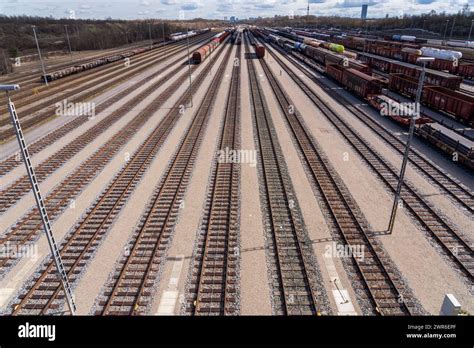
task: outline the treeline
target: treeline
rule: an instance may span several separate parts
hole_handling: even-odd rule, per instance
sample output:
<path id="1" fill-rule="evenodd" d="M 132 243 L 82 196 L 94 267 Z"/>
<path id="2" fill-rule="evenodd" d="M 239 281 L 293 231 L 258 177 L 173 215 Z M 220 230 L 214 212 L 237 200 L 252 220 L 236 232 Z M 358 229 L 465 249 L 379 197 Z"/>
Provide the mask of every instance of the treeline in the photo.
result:
<path id="1" fill-rule="evenodd" d="M 66 25 L 71 47 L 73 51 L 106 49 L 149 40 L 151 30 L 151 37 L 154 42 L 159 41 L 171 33 L 185 30 L 189 25 L 189 29 L 205 28 L 208 23 L 203 20 L 197 20 L 190 22 L 184 22 L 160 20 L 131 20 L 133 21 L 111 19 L 105 20 L 59 19 L 23 16 L 0 16 L 0 70 L 5 71 L 9 58 L 15 58 L 23 55 L 36 54 L 36 46 L 32 26 L 35 26 L 38 39 L 42 52 L 65 50 L 69 50 L 66 34 Z M 8 71 L 12 71 L 9 66 Z"/>
<path id="2" fill-rule="evenodd" d="M 292 19 L 287 16 L 278 16 L 271 18 L 260 18 L 251 22 L 252 24 L 270 26 L 290 26 L 324 28 L 337 28 L 343 30 L 349 30 L 353 29 L 357 30 L 374 32 L 375 31 L 389 31 L 394 33 L 398 32 L 404 34 L 411 31 L 425 37 L 438 38 L 443 38 L 445 33 L 447 39 L 451 37 L 451 29 L 453 39 L 466 39 L 468 38 L 471 25 L 474 15 L 467 3 L 457 14 L 438 13 L 434 10 L 426 14 L 418 15 L 406 15 L 398 17 L 392 17 L 387 14 L 384 18 L 370 19 L 366 21 L 356 18 L 350 18 L 334 16 L 329 17 L 303 16 L 296 16 Z M 474 41 L 474 28 L 470 39 Z"/>

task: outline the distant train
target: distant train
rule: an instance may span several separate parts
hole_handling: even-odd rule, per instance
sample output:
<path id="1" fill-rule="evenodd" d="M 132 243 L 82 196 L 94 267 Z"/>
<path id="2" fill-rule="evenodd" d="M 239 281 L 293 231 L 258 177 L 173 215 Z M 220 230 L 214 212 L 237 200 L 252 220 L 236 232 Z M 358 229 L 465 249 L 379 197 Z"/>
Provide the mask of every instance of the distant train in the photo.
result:
<path id="1" fill-rule="evenodd" d="M 193 52 L 192 59 L 194 62 L 198 64 L 205 60 L 226 38 L 230 35 L 231 31 L 227 30 L 220 33 L 219 33 L 213 37 L 210 43 Z"/>
<path id="2" fill-rule="evenodd" d="M 100 66 L 134 56 L 135 55 L 160 47 L 168 43 L 160 43 L 156 45 L 142 47 L 133 49 L 120 54 L 118 54 L 102 57 L 85 63 L 72 66 L 56 71 L 52 72 L 40 77 L 41 81 L 44 82 L 45 78 L 49 82 L 71 75 Z M 193 31 L 193 36 L 201 34 L 210 30 L 208 29 L 202 29 L 204 30 Z M 174 35 L 174 39 L 171 41 L 177 41 L 186 38 L 187 36 L 176 38 L 181 35 Z"/>
<path id="3" fill-rule="evenodd" d="M 305 56 L 318 62 L 325 67 L 326 74 L 360 97 L 369 101 L 375 96 L 380 95 L 383 87 L 387 86 L 396 91 L 413 98 L 416 91 L 420 69 L 396 61 L 384 61 L 392 68 L 388 85 L 386 80 L 372 76 L 370 67 L 357 60 L 352 60 L 322 48 L 317 48 L 296 42 L 291 49 L 300 52 Z M 427 84 L 423 92 L 422 103 L 452 115 L 457 119 L 471 125 L 474 120 L 474 98 L 453 90 L 461 83 L 461 77 L 436 72 L 426 76 Z M 288 50 L 288 43 L 271 34 L 267 38 Z M 400 71 L 409 72 L 410 76 L 406 76 Z M 434 81 L 445 86 L 434 86 Z M 395 121 L 403 123 L 401 118 L 395 119 Z"/>

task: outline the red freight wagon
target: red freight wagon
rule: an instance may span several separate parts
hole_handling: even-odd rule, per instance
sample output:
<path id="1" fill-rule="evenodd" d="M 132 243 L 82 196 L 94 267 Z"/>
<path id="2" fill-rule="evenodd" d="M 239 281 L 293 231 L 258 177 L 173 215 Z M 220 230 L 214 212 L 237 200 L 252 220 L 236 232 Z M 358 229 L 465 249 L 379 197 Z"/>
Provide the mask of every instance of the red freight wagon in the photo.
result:
<path id="1" fill-rule="evenodd" d="M 428 84 L 438 85 L 447 88 L 454 90 L 458 90 L 460 87 L 462 81 L 462 77 L 445 73 L 439 72 L 425 72 L 425 83 Z"/>
<path id="2" fill-rule="evenodd" d="M 389 72 L 390 70 L 390 62 L 387 60 L 383 59 L 379 59 L 375 57 L 368 56 L 367 58 L 370 65 L 376 69 L 381 71 L 384 72 Z"/>
<path id="3" fill-rule="evenodd" d="M 323 64 L 325 64 L 326 60 L 326 56 L 331 52 L 329 51 L 324 49 L 318 48 L 313 47 L 309 45 L 308 45 L 303 49 L 303 53 L 308 56 L 319 62 Z"/>
<path id="4" fill-rule="evenodd" d="M 442 86 L 448 88 L 455 90 L 459 89 L 462 81 L 461 77 L 453 75 L 439 71 L 430 70 L 426 70 L 425 77 L 425 83 L 430 84 Z M 421 73 L 421 68 L 411 66 L 407 64 L 392 62 L 390 64 L 390 73 L 397 74 L 401 74 L 417 78 L 419 77 Z"/>
<path id="5" fill-rule="evenodd" d="M 420 71 L 415 67 L 409 66 L 411 65 L 404 64 L 400 62 L 391 62 L 390 65 L 390 71 L 391 73 L 400 74 L 405 74 L 403 75 L 418 77 L 420 73 Z"/>
<path id="6" fill-rule="evenodd" d="M 399 92 L 412 98 L 416 96 L 416 92 L 418 87 L 418 79 L 413 77 L 402 74 L 390 74 L 389 85 L 389 89 Z"/>
<path id="7" fill-rule="evenodd" d="M 380 80 L 372 76 L 365 74 L 362 72 L 355 69 L 345 69 L 342 78 L 342 84 L 347 87 L 347 89 L 354 92 L 358 95 L 365 99 L 368 95 L 375 94 L 379 94 L 381 91 L 381 84 Z"/>
<path id="8" fill-rule="evenodd" d="M 210 53 L 211 49 L 211 45 L 209 44 L 208 44 L 193 53 L 192 58 L 192 60 L 196 62 L 197 63 L 201 63 Z"/>
<path id="9" fill-rule="evenodd" d="M 458 73 L 459 75 L 467 79 L 474 79 L 474 64 L 462 64 L 459 66 Z"/>
<path id="10" fill-rule="evenodd" d="M 257 58 L 261 59 L 262 58 L 264 57 L 265 53 L 265 47 L 259 44 L 256 44 L 255 49 Z"/>
<path id="11" fill-rule="evenodd" d="M 342 78 L 344 70 L 345 69 L 340 66 L 335 64 L 327 64 L 326 67 L 326 73 L 335 80 L 339 82 L 342 82 Z"/>
<path id="12" fill-rule="evenodd" d="M 428 66 L 431 69 L 442 71 L 447 71 L 451 73 L 456 73 L 458 68 L 458 61 L 456 60 L 450 60 L 440 59 L 436 58 L 433 62 L 429 63 Z"/>
<path id="13" fill-rule="evenodd" d="M 424 88 L 423 99 L 424 103 L 437 109 L 452 114 L 457 118 L 469 124 L 473 123 L 474 117 L 474 98 L 465 94 L 445 88 L 438 86 L 431 86 Z"/>

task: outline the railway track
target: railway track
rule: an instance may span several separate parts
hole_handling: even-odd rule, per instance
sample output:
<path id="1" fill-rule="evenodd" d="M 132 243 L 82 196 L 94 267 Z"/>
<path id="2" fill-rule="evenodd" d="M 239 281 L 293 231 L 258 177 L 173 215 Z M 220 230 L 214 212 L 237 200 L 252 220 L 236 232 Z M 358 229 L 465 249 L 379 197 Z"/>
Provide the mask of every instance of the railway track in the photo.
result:
<path id="1" fill-rule="evenodd" d="M 412 304 L 409 296 L 401 291 L 402 285 L 399 281 L 397 273 L 392 265 L 381 250 L 375 238 L 369 236 L 360 216 L 360 210 L 355 202 L 341 184 L 341 180 L 334 169 L 330 167 L 327 159 L 303 123 L 299 112 L 292 101 L 276 79 L 265 61 L 261 60 L 261 65 L 279 104 L 281 111 L 284 115 L 292 137 L 297 147 L 303 162 L 311 176 L 312 181 L 323 200 L 323 204 L 328 212 L 327 216 L 346 245 L 350 246 L 354 250 L 363 250 L 363 257 L 352 254 L 352 261 L 375 312 L 381 315 L 410 315 L 412 311 Z"/>
<path id="2" fill-rule="evenodd" d="M 195 115 L 193 120 L 165 172 L 159 184 L 154 190 L 140 221 L 129 242 L 129 252 L 121 256 L 110 280 L 105 286 L 102 297 L 98 300 L 96 314 L 107 315 L 138 315 L 148 313 L 153 298 L 154 284 L 163 259 L 171 240 L 181 202 L 187 189 L 190 177 L 205 131 L 224 71 L 232 50 L 228 48 L 224 58 L 219 67 L 204 98 Z M 202 72 L 195 83 L 198 87 L 213 66 L 210 62 Z M 185 101 L 190 97 L 186 94 Z M 224 51 L 220 50 L 219 55 Z"/>
<path id="3" fill-rule="evenodd" d="M 76 117 L 70 121 L 36 141 L 33 144 L 29 145 L 29 151 L 31 155 L 38 153 L 46 147 L 50 145 L 70 132 L 90 120 L 88 116 L 83 115 Z M 130 86 L 97 106 L 96 110 L 96 114 L 99 114 L 109 107 L 132 93 L 136 88 L 136 86 Z M 21 164 L 21 160 L 15 153 L 0 162 L 0 177 L 4 175 L 20 164 Z M 161 73 L 162 73 L 171 66 L 175 62 L 171 62 L 158 71 L 149 75 L 140 81 L 142 85 L 150 81 Z M 168 59 L 179 53 L 183 52 L 185 48 L 181 49 L 163 59 Z M 2 207 L 1 198 L 0 200 L 0 212 Z"/>
<path id="4" fill-rule="evenodd" d="M 265 208 L 265 222 L 263 226 L 267 226 L 267 256 L 272 274 L 271 281 L 274 313 L 278 315 L 315 315 L 320 313 L 320 307 L 324 301 L 315 274 L 319 272 L 316 265 L 311 243 L 304 227 L 304 223 L 299 209 L 296 205 L 297 200 L 291 186 L 291 180 L 289 176 L 270 113 L 258 80 L 258 76 L 252 59 L 248 58 L 247 62 L 249 78 L 253 121 L 256 134 L 256 147 L 258 151 L 259 169 L 261 173 L 259 181 L 263 191 L 260 196 L 262 204 Z M 245 51 L 249 58 L 248 39 L 245 35 Z"/>
<path id="5" fill-rule="evenodd" d="M 471 243 L 467 238 L 458 233 L 445 218 L 440 216 L 414 189 L 411 184 L 405 182 L 401 195 L 404 205 L 411 214 L 424 228 L 428 234 L 453 262 L 457 269 L 461 270 L 466 277 L 468 282 L 472 283 L 474 266 L 474 256 Z M 343 118 L 327 106 L 321 98 L 314 93 L 308 85 L 289 68 L 285 65 L 279 57 L 269 49 L 269 52 L 272 56 L 288 74 L 293 81 L 297 84 L 313 103 L 316 107 L 334 126 L 335 128 L 354 149 L 377 176 L 391 192 L 395 192 L 398 181 L 398 171 L 391 165 L 359 134 L 350 127 Z"/>
<path id="6" fill-rule="evenodd" d="M 75 96 L 67 99 L 69 103 L 83 102 L 114 87 L 117 84 L 122 83 L 152 67 L 156 63 L 156 59 L 162 58 L 166 55 L 170 56 L 170 53 L 163 53 L 154 58 L 152 61 L 138 67 L 132 68 L 128 73 L 124 74 L 122 70 L 115 72 L 110 75 L 103 77 L 99 80 L 90 83 L 85 86 L 78 86 L 70 93 Z M 46 109 L 47 110 L 22 121 L 23 130 L 27 130 L 33 126 L 54 117 L 54 113 L 52 109 L 57 101 L 61 102 L 65 99 L 63 95 L 59 99 L 38 104 L 34 106 L 26 111 L 21 111 L 22 114 L 26 116 L 37 111 Z M 0 131 L 0 138 L 4 140 L 4 141 L 14 135 L 13 127 L 9 127 Z M 4 126 L 8 124 L 9 120 L 7 117 L 0 120 L 0 126 Z M 185 47 L 180 48 L 182 49 L 177 48 L 174 50 L 184 51 Z M 76 95 L 78 93 L 81 95 Z"/>
<path id="7" fill-rule="evenodd" d="M 107 77 L 111 78 L 117 76 L 112 74 L 109 77 L 109 73 L 117 71 L 124 67 L 124 59 L 97 67 L 92 69 L 67 76 L 56 81 L 50 81 L 46 87 L 46 85 L 36 88 L 37 95 L 25 86 L 14 94 L 15 103 L 17 110 L 40 100 L 45 101 L 47 97 L 53 97 L 62 93 L 57 93 L 77 86 L 85 82 L 87 82 L 90 87 L 100 84 L 95 82 L 94 78 Z M 130 62 L 130 66 L 146 63 L 156 59 L 158 57 L 163 53 L 171 52 L 174 49 L 178 49 L 180 45 L 169 46 L 168 51 L 165 47 L 150 51 L 131 57 Z"/>
<path id="8" fill-rule="evenodd" d="M 216 158 L 213 164 L 207 196 L 206 207 L 202 216 L 202 222 L 193 259 L 192 274 L 190 274 L 190 285 L 187 291 L 186 312 L 195 315 L 235 315 L 239 312 L 238 299 L 238 265 L 239 261 L 238 230 L 238 221 L 240 170 L 240 164 Z M 238 149 L 240 145 L 240 77 L 241 63 L 233 66 L 231 79 L 220 137 L 217 151 L 232 151 Z M 237 45 L 235 59 L 241 59 L 241 45 Z"/>
<path id="9" fill-rule="evenodd" d="M 41 66 L 38 60 L 38 67 L 30 67 L 37 70 L 33 72 L 22 73 L 21 75 L 11 75 L 2 79 L 2 83 L 10 83 L 14 81 L 22 87 L 22 90 L 12 91 L 11 96 L 17 101 L 23 96 L 27 96 L 32 94 L 33 89 L 40 93 L 46 91 L 50 88 L 62 83 L 66 78 L 60 79 L 63 81 L 53 81 L 49 82 L 47 87 L 43 82 L 39 81 L 42 74 Z M 134 45 L 127 48 L 117 49 L 103 52 L 88 57 L 75 60 L 72 62 L 68 60 L 62 63 L 49 65 L 49 67 L 45 61 L 45 67 L 46 71 L 55 71 L 66 68 L 71 66 L 78 65 L 106 56 L 120 54 L 138 48 L 143 47 L 143 45 Z M 140 57 L 157 52 L 157 50 L 162 48 L 166 49 L 173 46 L 174 42 L 171 42 L 170 44 L 157 47 L 150 51 L 145 52 L 134 57 Z M 2 95 L 0 98 L 0 104 L 6 103 L 6 97 Z M 103 68 L 111 65 L 107 64 L 106 65 L 98 67 L 99 68 Z M 69 77 L 78 77 L 73 75 L 72 75 Z M 93 70 L 98 70 L 97 68 Z"/>
<path id="10" fill-rule="evenodd" d="M 58 185 L 53 190 L 46 198 L 46 206 L 50 220 L 55 220 L 62 212 L 81 191 L 105 166 L 136 133 L 154 114 L 158 108 L 166 102 L 178 89 L 187 80 L 188 76 L 183 74 L 145 108 L 138 116 L 134 118 L 110 139 L 106 142 L 97 150 L 75 170 L 70 174 Z M 41 220 L 36 208 L 25 215 L 5 234 L 0 239 L 0 247 L 8 242 L 13 246 L 19 247 L 32 242 L 38 237 L 42 229 Z M 6 272 L 17 260 L 8 256 L 0 256 L 0 276 L 5 274 Z M 185 66 L 179 66 L 171 71 L 158 81 L 156 85 L 152 85 L 147 93 L 150 93 L 165 81 L 176 75 Z"/>
<path id="11" fill-rule="evenodd" d="M 161 78 L 131 100 L 129 103 L 125 104 L 104 118 L 96 124 L 41 163 L 35 169 L 39 184 L 43 181 L 51 174 L 103 133 L 114 124 L 128 113 L 132 108 L 136 106 L 163 84 L 167 79 L 172 77 L 183 68 L 178 65 L 172 72 L 168 72 L 165 78 Z M 24 175 L 8 187 L 1 191 L 0 204 L 0 212 L 4 212 L 31 190 L 29 179 L 27 175 Z M 171 62 L 158 71 L 150 75 L 150 79 L 154 78 L 162 73 L 176 62 Z M 87 121 L 87 116 L 84 121 Z M 120 93 L 119 96 L 124 94 Z"/>
<path id="12" fill-rule="evenodd" d="M 105 190 L 100 194 L 96 202 L 88 209 L 87 213 L 76 225 L 64 240 L 61 246 L 61 254 L 70 282 L 74 284 L 86 265 L 91 259 L 117 215 L 145 173 L 153 159 L 180 117 L 180 105 L 186 105 L 189 101 L 192 94 L 188 89 L 133 155 L 127 163 L 107 186 Z M 55 270 L 53 262 L 49 258 L 35 278 L 32 286 L 28 287 L 27 291 L 19 296 L 17 302 L 13 306 L 13 314 L 17 315 L 28 314 L 48 314 L 61 308 L 63 296 L 62 289 L 54 274 Z M 196 90 L 202 83 L 209 71 L 211 65 L 207 65 L 199 74 L 193 82 L 192 90 Z M 147 253 L 153 246 L 150 240 L 150 235 L 154 235 L 156 231 L 152 230 L 145 241 L 149 242 L 139 250 Z M 167 179 L 175 183 L 180 182 L 181 177 L 172 176 Z M 186 150 L 195 158 L 196 152 L 192 147 Z M 131 269 L 141 268 L 139 263 L 130 264 Z M 156 227 L 157 220 L 152 220 L 153 227 Z M 210 103 L 212 99 L 208 98 L 206 102 Z M 193 125 L 198 122 L 196 117 Z M 168 201 L 170 196 L 165 196 Z M 196 130 L 194 126 L 190 130 Z M 148 267 L 154 267 L 151 263 Z M 188 177 L 190 172 L 186 172 Z"/>

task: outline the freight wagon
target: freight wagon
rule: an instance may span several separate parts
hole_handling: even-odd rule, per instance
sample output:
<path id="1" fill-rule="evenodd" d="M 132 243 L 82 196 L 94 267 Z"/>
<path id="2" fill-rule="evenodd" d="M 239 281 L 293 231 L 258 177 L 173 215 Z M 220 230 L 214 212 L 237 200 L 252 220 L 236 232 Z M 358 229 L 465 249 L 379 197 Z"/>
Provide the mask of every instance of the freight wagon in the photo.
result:
<path id="1" fill-rule="evenodd" d="M 230 33 L 230 31 L 225 31 L 218 34 L 212 39 L 210 43 L 193 52 L 192 56 L 192 60 L 196 63 L 198 64 L 205 60 L 228 36 Z"/>
<path id="2" fill-rule="evenodd" d="M 458 74 L 461 76 L 467 79 L 474 79 L 474 64 L 461 64 L 459 65 Z"/>
<path id="3" fill-rule="evenodd" d="M 305 44 L 300 44 L 296 49 L 301 52 L 305 55 L 315 60 L 323 65 L 332 64 L 336 64 L 358 70 L 370 74 L 371 70 L 369 66 L 361 62 L 330 51 L 326 49 L 320 47 L 316 48 Z"/>
<path id="4" fill-rule="evenodd" d="M 410 103 L 410 105 L 404 104 L 392 98 L 385 95 L 369 95 L 367 99 L 369 103 L 375 108 L 380 111 L 382 116 L 389 117 L 398 123 L 405 126 L 409 126 L 411 121 L 411 117 L 414 116 L 413 103 Z M 433 120 L 427 117 L 421 113 L 420 117 L 415 120 L 415 124 L 419 125 L 433 122 Z"/>
<path id="5" fill-rule="evenodd" d="M 119 54 L 108 56 L 103 57 L 81 64 L 69 67 L 56 71 L 46 74 L 46 76 L 41 76 L 41 81 L 44 82 L 45 78 L 49 82 L 71 75 L 77 73 L 110 63 L 142 53 L 162 46 L 167 44 L 160 43 L 155 45 L 132 49 Z M 209 29 L 194 31 L 192 36 L 193 36 L 207 32 Z M 175 38 L 180 35 L 175 35 L 173 41 L 180 40 Z"/>
<path id="6" fill-rule="evenodd" d="M 458 162 L 474 171 L 474 148 L 464 143 L 463 139 L 458 135 L 438 124 L 426 124 L 416 129 L 416 134 L 447 154 L 452 158 L 453 153 L 456 153 L 458 158 Z"/>
<path id="7" fill-rule="evenodd" d="M 397 73 L 399 74 L 390 74 L 389 85 L 390 89 L 407 96 L 411 98 L 415 98 L 418 87 L 418 79 L 413 77 Z M 425 83 L 424 87 L 427 85 Z"/>
<path id="8" fill-rule="evenodd" d="M 472 97 L 462 93 L 438 86 L 428 86 L 424 88 L 423 97 L 423 101 L 425 104 L 437 109 L 453 115 L 458 119 L 467 124 L 472 124 L 474 120 L 474 97 Z"/>
<path id="9" fill-rule="evenodd" d="M 386 73 L 402 74 L 414 77 L 419 78 L 422 68 L 414 65 L 385 58 L 366 53 L 360 53 L 358 58 L 368 63 L 369 66 Z M 429 84 L 438 85 L 448 88 L 458 90 L 460 87 L 462 81 L 462 77 L 430 69 L 426 69 L 425 74 L 425 82 Z"/>
<path id="10" fill-rule="evenodd" d="M 368 95 L 381 93 L 382 85 L 380 80 L 355 69 L 350 68 L 344 70 L 342 77 L 342 84 L 349 90 L 354 92 L 362 98 L 366 99 Z"/>
<path id="11" fill-rule="evenodd" d="M 256 43 L 255 46 L 256 57 L 260 59 L 264 57 L 265 53 L 265 47 L 258 43 Z"/>

